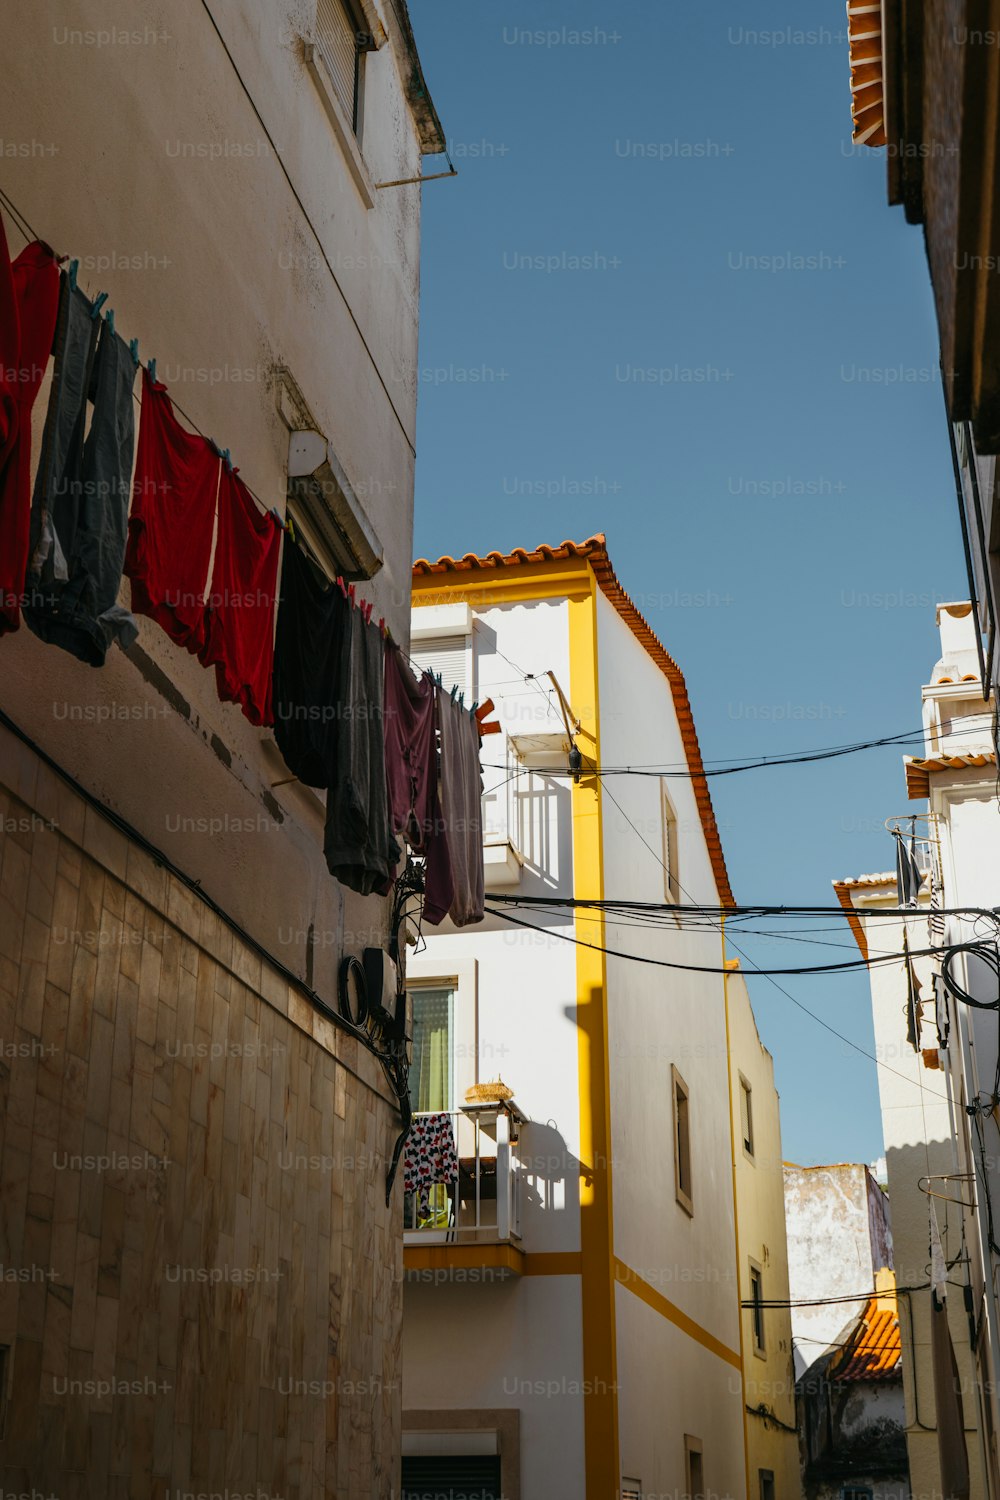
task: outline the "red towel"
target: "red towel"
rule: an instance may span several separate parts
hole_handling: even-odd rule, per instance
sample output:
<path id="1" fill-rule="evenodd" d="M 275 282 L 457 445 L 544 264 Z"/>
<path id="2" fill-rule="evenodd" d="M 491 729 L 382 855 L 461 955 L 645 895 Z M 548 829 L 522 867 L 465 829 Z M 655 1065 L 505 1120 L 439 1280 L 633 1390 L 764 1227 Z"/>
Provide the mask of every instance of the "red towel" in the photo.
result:
<path id="1" fill-rule="evenodd" d="M 153 381 L 145 369 L 142 378 L 142 405 L 124 571 L 130 579 L 132 611 L 152 617 L 172 640 L 196 653 L 205 646 L 207 591 L 221 459 L 208 440 L 183 428 L 176 419 L 166 386 Z"/>
<path id="2" fill-rule="evenodd" d="M 273 725 L 272 692 L 276 591 L 281 533 L 272 515 L 261 511 L 234 469 L 223 466 L 219 484 L 217 541 L 208 605 L 205 644 L 197 654 L 205 666 L 215 665 L 219 698 L 238 703 L 251 724 Z"/>
<path id="3" fill-rule="evenodd" d="M 3 223 L 0 217 L 0 635 L 18 629 L 28 558 L 30 523 L 31 410 L 40 387 L 53 343 L 59 300 L 59 269 L 52 250 L 40 241 L 31 242 L 11 264 Z"/>

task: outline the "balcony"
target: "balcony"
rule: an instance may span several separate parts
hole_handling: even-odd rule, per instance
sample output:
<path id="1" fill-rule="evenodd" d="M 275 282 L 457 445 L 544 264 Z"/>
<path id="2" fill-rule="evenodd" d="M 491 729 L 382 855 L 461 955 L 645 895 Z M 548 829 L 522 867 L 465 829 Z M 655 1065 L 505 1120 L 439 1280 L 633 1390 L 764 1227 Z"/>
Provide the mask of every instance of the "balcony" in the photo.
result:
<path id="1" fill-rule="evenodd" d="M 413 1131 L 406 1147 L 404 1201 L 404 1265 L 408 1279 L 500 1279 L 522 1273 L 523 1254 L 520 1248 L 521 1169 L 517 1151 L 519 1128 L 525 1119 L 512 1101 L 495 1102 L 468 1104 L 458 1111 L 414 1113 Z"/>

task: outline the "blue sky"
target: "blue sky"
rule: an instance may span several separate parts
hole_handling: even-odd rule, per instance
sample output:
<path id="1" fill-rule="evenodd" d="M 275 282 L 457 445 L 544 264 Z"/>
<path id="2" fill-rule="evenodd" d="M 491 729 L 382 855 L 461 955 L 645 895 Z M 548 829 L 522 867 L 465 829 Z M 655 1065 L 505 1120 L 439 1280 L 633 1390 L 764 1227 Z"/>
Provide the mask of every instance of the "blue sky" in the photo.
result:
<path id="1" fill-rule="evenodd" d="M 758 28 L 744 0 L 683 7 L 644 0 L 502 3 L 485 0 L 410 0 L 423 65 L 461 175 L 424 188 L 421 363 L 416 512 L 417 556 L 553 543 L 603 530 L 619 577 L 686 673 L 705 760 L 801 750 L 904 732 L 920 725 L 920 688 L 938 655 L 933 602 L 967 595 L 937 364 L 937 338 L 921 233 L 885 202 L 885 154 L 852 147 L 844 0 L 809 7 L 772 0 Z M 908 811 L 899 751 L 884 748 L 821 764 L 752 772 L 712 784 L 734 891 L 739 902 L 832 903 L 831 878 L 892 867 L 894 853 L 882 819 Z M 800 1162 L 873 1159 L 882 1152 L 875 1065 L 831 1037 L 762 979 L 751 987 L 763 1039 L 775 1055 L 786 1156 Z M 873 1045 L 866 976 L 782 980 L 791 993 L 869 1051 Z M 759 964 L 790 965 L 857 953 L 763 940 L 749 950 Z M 819 936 L 847 943 L 847 928 Z"/>

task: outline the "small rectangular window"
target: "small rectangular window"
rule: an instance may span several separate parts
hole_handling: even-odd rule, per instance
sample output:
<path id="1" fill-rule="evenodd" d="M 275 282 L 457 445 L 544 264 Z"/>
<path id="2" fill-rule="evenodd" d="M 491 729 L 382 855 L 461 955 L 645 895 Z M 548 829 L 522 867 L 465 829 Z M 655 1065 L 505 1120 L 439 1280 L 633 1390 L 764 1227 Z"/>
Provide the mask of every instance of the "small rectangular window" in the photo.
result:
<path id="1" fill-rule="evenodd" d="M 681 898 L 679 876 L 677 819 L 675 810 L 666 788 L 666 782 L 661 780 L 664 884 L 666 899 L 670 905 L 679 905 Z"/>
<path id="2" fill-rule="evenodd" d="M 675 1178 L 676 1199 L 689 1215 L 693 1213 L 689 1090 L 676 1068 L 672 1067 L 672 1078 Z"/>
<path id="3" fill-rule="evenodd" d="M 686 1485 L 685 1500 L 704 1500 L 705 1494 L 703 1448 L 701 1440 L 686 1433 L 684 1438 L 685 1452 L 685 1479 Z"/>
<path id="4" fill-rule="evenodd" d="M 750 1294 L 752 1327 L 754 1350 L 758 1355 L 764 1355 L 766 1350 L 765 1339 L 762 1269 L 751 1261 L 750 1266 Z"/>
<path id="5" fill-rule="evenodd" d="M 623 1478 L 621 1487 L 620 1500 L 642 1500 L 642 1485 L 641 1480 L 633 1478 Z"/>
<path id="6" fill-rule="evenodd" d="M 740 1075 L 741 1128 L 742 1132 L 743 1147 L 748 1156 L 753 1157 L 754 1153 L 753 1121 L 752 1108 L 752 1089 L 746 1078 Z"/>
<path id="7" fill-rule="evenodd" d="M 759 1478 L 759 1500 L 775 1500 L 775 1491 L 774 1476 L 773 1472 L 765 1469 L 758 1470 Z"/>

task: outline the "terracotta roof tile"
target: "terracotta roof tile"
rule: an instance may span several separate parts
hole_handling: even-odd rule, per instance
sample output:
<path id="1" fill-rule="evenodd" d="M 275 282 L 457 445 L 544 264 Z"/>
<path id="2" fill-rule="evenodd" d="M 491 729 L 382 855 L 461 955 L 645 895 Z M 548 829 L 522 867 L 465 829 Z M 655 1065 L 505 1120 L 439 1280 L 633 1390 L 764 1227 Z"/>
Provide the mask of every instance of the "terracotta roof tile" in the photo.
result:
<path id="1" fill-rule="evenodd" d="M 434 562 L 420 558 L 412 566 L 416 578 L 564 561 L 574 558 L 585 559 L 593 570 L 598 586 L 669 682 L 721 905 L 735 905 L 707 782 L 684 676 L 619 582 L 607 552 L 605 535 L 599 532 L 579 544 L 567 539 L 555 547 L 542 545 L 531 551 L 519 547 L 507 555 L 494 551 L 482 557 L 467 552 L 460 560 L 446 554 Z"/>
<path id="2" fill-rule="evenodd" d="M 847 5 L 853 128 L 853 141 L 874 147 L 885 145 L 884 98 L 881 4 L 876 0 L 849 0 Z"/>
<path id="3" fill-rule="evenodd" d="M 894 1308 L 879 1307 L 879 1298 L 873 1297 L 868 1302 L 856 1329 L 830 1366 L 829 1379 L 839 1381 L 868 1381 L 892 1379 L 899 1374 L 901 1363 L 901 1341 L 898 1317 Z"/>
<path id="4" fill-rule="evenodd" d="M 925 758 L 915 757 L 904 757 L 904 766 L 908 796 L 911 800 L 929 797 L 929 778 L 933 772 L 996 765 L 997 759 L 994 750 L 985 750 L 971 751 L 957 755 L 943 755 Z"/>

